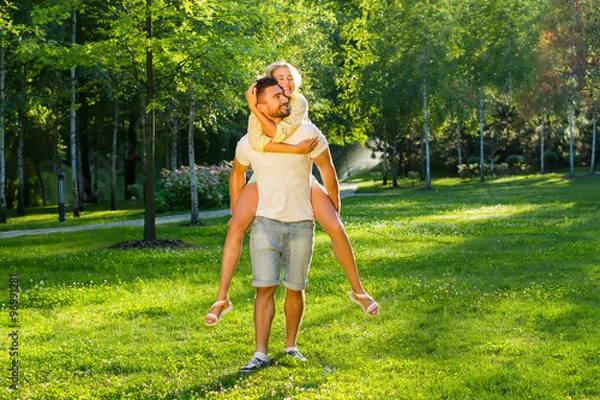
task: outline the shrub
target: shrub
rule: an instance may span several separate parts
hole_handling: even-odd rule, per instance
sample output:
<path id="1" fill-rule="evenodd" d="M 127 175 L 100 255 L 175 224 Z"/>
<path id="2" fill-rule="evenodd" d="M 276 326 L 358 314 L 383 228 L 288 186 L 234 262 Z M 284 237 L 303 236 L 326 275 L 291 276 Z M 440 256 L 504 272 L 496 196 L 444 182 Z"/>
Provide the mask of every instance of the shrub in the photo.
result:
<path id="1" fill-rule="evenodd" d="M 525 157 L 522 155 L 511 155 L 506 158 L 505 162 L 507 163 L 509 167 L 520 167 L 524 165 L 525 161 Z"/>
<path id="2" fill-rule="evenodd" d="M 504 162 L 506 163 L 501 163 L 496 166 L 496 173 L 499 175 L 503 175 L 508 171 L 509 167 L 508 163 Z"/>
<path id="3" fill-rule="evenodd" d="M 131 184 L 126 187 L 126 197 L 129 198 L 133 198 L 134 200 L 143 198 L 144 189 L 142 184 Z"/>
<path id="4" fill-rule="evenodd" d="M 420 178 L 420 173 L 417 171 L 408 171 L 407 174 L 408 179 L 413 180 L 419 180 Z"/>
<path id="5" fill-rule="evenodd" d="M 480 157 L 476 156 L 470 156 L 472 157 L 468 157 L 465 162 L 466 165 L 476 164 L 479 165 L 480 161 Z"/>
<path id="6" fill-rule="evenodd" d="M 208 208 L 226 205 L 229 203 L 229 179 L 231 172 L 231 164 L 224 164 L 217 166 L 200 166 L 196 165 L 195 169 L 197 178 L 198 200 L 198 204 L 199 208 Z M 175 210 L 184 210 L 190 208 L 191 195 L 190 180 L 191 182 L 190 167 L 186 166 L 182 167 L 173 171 L 163 169 L 161 173 L 162 177 L 161 188 L 156 194 L 156 208 L 157 212 L 165 212 Z"/>
<path id="7" fill-rule="evenodd" d="M 458 167 L 458 173 L 461 178 L 472 178 L 476 176 L 479 176 L 480 172 L 480 163 L 472 163 L 470 164 L 463 164 Z M 491 166 L 487 162 L 483 164 L 484 175 L 491 175 Z"/>
<path id="8" fill-rule="evenodd" d="M 559 160 L 559 156 L 556 152 L 552 151 L 546 151 L 544 154 L 544 160 L 547 164 L 552 165 L 558 162 Z"/>

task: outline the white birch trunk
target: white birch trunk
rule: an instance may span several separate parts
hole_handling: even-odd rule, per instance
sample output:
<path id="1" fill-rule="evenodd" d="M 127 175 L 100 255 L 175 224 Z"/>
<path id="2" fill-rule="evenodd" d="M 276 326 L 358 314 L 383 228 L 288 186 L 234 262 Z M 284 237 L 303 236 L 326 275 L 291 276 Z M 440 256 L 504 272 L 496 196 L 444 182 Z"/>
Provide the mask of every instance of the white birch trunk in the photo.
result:
<path id="1" fill-rule="evenodd" d="M 457 129 L 457 163 L 459 168 L 462 164 L 462 155 L 461 138 L 462 120 L 460 119 L 458 120 Z"/>
<path id="2" fill-rule="evenodd" d="M 194 136 L 193 125 L 194 127 L 195 101 L 192 97 L 190 100 L 189 116 L 188 139 L 188 151 L 190 171 L 191 206 L 191 225 L 198 225 L 199 221 L 198 210 L 198 185 L 195 166 Z"/>
<path id="3" fill-rule="evenodd" d="M 543 113 L 541 117 L 540 128 L 540 173 L 543 174 L 545 173 L 545 162 L 544 158 L 545 152 L 545 113 Z"/>
<path id="4" fill-rule="evenodd" d="M 72 197 L 73 207 L 73 217 L 79 217 L 79 197 L 77 169 L 77 152 L 76 129 L 76 69 L 74 66 L 71 70 L 71 99 L 70 122 L 70 138 L 71 160 Z M 77 15 L 76 11 L 73 11 L 72 43 L 76 44 L 76 35 Z"/>
<path id="5" fill-rule="evenodd" d="M 480 81 L 479 92 L 480 96 L 479 107 L 479 115 L 480 137 L 480 181 L 483 182 L 485 181 L 484 174 L 484 114 L 483 110 L 484 104 L 483 89 Z"/>
<path id="6" fill-rule="evenodd" d="M 595 105 L 594 104 L 593 119 L 593 126 L 592 143 L 592 147 L 590 167 L 590 174 L 593 175 L 595 174 L 596 158 L 597 135 L 597 109 Z"/>
<path id="7" fill-rule="evenodd" d="M 569 177 L 572 178 L 575 176 L 574 157 L 573 130 L 573 90 L 574 92 L 573 83 L 573 78 L 574 72 L 572 67 L 569 73 L 569 160 L 570 170 Z"/>
<path id="8" fill-rule="evenodd" d="M 574 68 L 571 64 L 569 71 L 569 158 L 570 172 L 569 177 L 572 178 L 575 176 L 574 159 L 573 130 L 573 114 L 574 90 L 574 86 L 573 82 L 574 78 Z M 573 17 L 572 40 L 572 57 L 576 56 L 575 55 L 575 31 L 577 15 L 576 12 L 576 2 L 573 2 Z"/>
<path id="9" fill-rule="evenodd" d="M 0 223 L 7 223 L 6 209 L 7 207 L 6 200 L 6 193 L 5 189 L 6 175 L 5 146 L 5 47 L 0 45 Z"/>
<path id="10" fill-rule="evenodd" d="M 23 123 L 24 118 L 22 110 L 19 112 L 18 133 L 19 134 L 18 149 L 17 163 L 18 169 L 18 196 L 17 213 L 20 217 L 25 215 L 24 206 L 24 142 L 24 128 Z"/>
<path id="11" fill-rule="evenodd" d="M 427 102 L 427 87 L 426 76 L 423 79 L 423 97 L 424 129 L 425 150 L 426 182 L 426 189 L 431 189 L 430 157 L 429 138 L 428 125 Z"/>
<path id="12" fill-rule="evenodd" d="M 117 146 L 118 134 L 119 112 L 119 98 L 115 94 L 113 135 L 112 140 L 111 163 L 111 189 L 110 210 L 117 210 L 116 192 L 117 168 Z"/>

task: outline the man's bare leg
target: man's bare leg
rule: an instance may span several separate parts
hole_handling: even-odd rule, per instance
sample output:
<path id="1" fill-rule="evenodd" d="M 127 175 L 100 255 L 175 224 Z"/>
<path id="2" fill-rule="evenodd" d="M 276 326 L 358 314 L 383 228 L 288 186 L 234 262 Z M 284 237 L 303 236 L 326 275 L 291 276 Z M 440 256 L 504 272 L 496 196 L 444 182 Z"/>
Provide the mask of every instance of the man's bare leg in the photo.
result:
<path id="1" fill-rule="evenodd" d="M 269 287 L 257 288 L 257 292 L 255 300 L 254 313 L 255 330 L 256 346 L 255 350 L 268 355 L 268 346 L 272 322 L 275 312 L 275 294 L 277 286 Z"/>
<path id="2" fill-rule="evenodd" d="M 296 347 L 296 342 L 305 307 L 305 298 L 304 291 L 297 291 L 286 288 L 286 294 L 284 306 L 284 310 L 286 319 L 286 338 L 285 347 L 287 348 Z"/>

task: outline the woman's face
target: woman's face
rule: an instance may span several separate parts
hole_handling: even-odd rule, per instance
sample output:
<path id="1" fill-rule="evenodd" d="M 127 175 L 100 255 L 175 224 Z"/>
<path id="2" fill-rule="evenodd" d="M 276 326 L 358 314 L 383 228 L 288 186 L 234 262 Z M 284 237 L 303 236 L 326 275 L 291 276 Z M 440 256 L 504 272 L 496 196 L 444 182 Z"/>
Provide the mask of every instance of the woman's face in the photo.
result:
<path id="1" fill-rule="evenodd" d="M 285 95 L 289 97 L 295 90 L 295 85 L 294 81 L 293 76 L 290 70 L 287 66 L 283 66 L 277 68 L 273 70 L 272 77 L 276 79 L 278 83 L 283 90 Z"/>

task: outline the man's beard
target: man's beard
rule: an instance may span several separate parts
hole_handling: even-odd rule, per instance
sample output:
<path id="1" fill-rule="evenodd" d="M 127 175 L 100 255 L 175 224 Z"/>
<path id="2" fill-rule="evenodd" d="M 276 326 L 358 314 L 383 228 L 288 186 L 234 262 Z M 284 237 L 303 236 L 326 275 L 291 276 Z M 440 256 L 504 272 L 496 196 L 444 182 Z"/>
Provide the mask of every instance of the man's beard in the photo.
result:
<path id="1" fill-rule="evenodd" d="M 290 115 L 290 113 L 289 106 L 285 105 L 287 106 L 278 108 L 276 113 L 275 117 L 280 118 L 284 118 Z"/>

